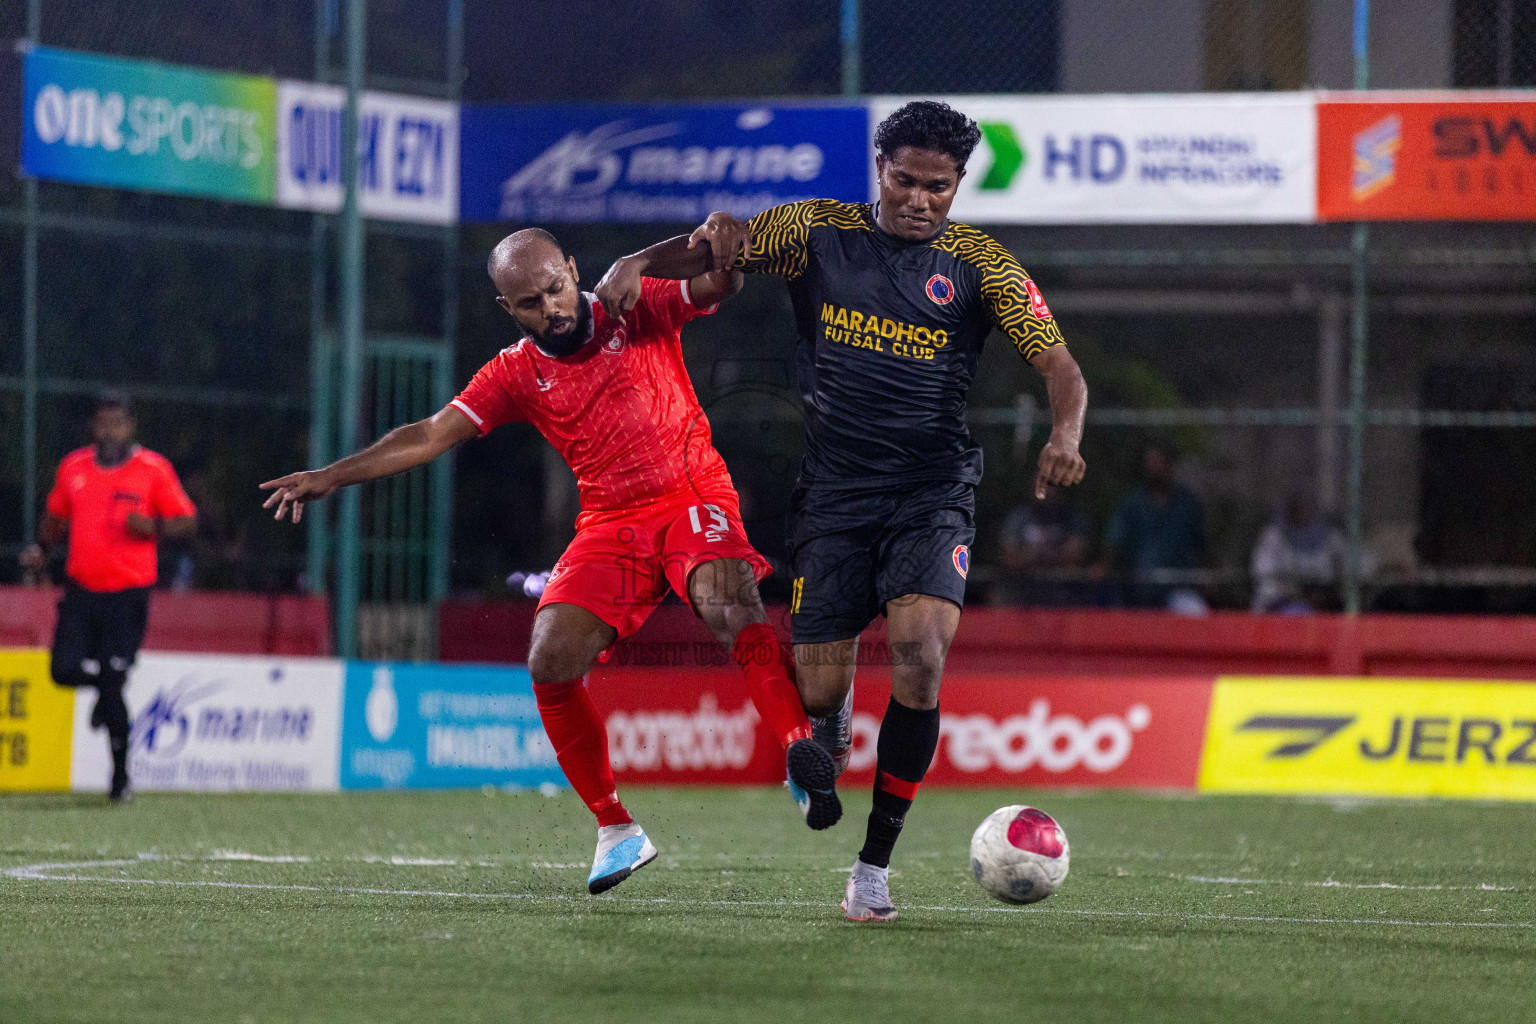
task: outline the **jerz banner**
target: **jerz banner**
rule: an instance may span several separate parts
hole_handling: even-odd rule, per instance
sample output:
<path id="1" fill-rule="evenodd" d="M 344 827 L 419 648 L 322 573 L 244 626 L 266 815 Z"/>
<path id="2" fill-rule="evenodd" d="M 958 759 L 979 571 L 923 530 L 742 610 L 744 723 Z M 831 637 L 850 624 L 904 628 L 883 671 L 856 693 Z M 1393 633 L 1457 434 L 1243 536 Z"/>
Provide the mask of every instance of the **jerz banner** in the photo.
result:
<path id="1" fill-rule="evenodd" d="M 1536 220 L 1536 93 L 1442 93 L 1373 93 L 1360 98 L 1340 93 L 1323 94 L 1318 101 L 1319 158 L 1318 181 L 1319 215 L 1322 220 Z"/>
<path id="2" fill-rule="evenodd" d="M 774 205 L 814 197 L 863 202 L 869 192 L 868 126 L 865 105 L 607 105 L 540 106 L 473 105 L 462 108 L 462 219 L 471 222 L 696 222 L 718 209 L 746 218 Z"/>
<path id="3" fill-rule="evenodd" d="M 30 176 L 68 182 L 177 193 L 256 203 L 271 203 L 275 189 L 275 82 L 269 78 L 216 72 L 39 47 L 27 50 L 24 64 L 22 170 Z"/>
<path id="4" fill-rule="evenodd" d="M 940 97 L 979 123 L 983 139 L 971 159 L 953 206 L 954 219 L 982 224 L 1145 223 L 1305 223 L 1316 217 L 1316 136 L 1314 99 L 1310 93 L 1263 94 L 1046 96 L 960 96 Z M 870 130 L 891 112 L 914 97 L 877 97 L 870 101 Z"/>
<path id="5" fill-rule="evenodd" d="M 369 91 L 360 95 L 358 141 L 358 181 L 363 215 L 370 218 L 442 224 L 454 224 L 458 218 L 459 156 L 459 105 L 446 101 Z M 277 85 L 277 206 L 333 213 L 342 207 L 341 157 L 345 90 L 338 86 L 282 81 Z"/>

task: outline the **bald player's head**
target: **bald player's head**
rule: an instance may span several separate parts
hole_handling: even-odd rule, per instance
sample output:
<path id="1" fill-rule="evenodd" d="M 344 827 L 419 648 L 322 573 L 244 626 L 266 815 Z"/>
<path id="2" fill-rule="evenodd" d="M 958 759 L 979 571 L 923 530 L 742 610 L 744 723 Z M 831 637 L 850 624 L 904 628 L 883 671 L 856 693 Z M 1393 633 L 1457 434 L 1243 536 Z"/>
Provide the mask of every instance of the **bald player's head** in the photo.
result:
<path id="1" fill-rule="evenodd" d="M 572 354 L 585 343 L 590 325 L 591 308 L 580 292 L 576 263 L 564 251 L 555 237 L 544 229 L 533 227 L 512 233 L 498 243 L 489 256 L 487 270 L 498 291 L 497 303 L 516 319 L 523 331 L 539 348 L 552 355 L 560 356 Z"/>

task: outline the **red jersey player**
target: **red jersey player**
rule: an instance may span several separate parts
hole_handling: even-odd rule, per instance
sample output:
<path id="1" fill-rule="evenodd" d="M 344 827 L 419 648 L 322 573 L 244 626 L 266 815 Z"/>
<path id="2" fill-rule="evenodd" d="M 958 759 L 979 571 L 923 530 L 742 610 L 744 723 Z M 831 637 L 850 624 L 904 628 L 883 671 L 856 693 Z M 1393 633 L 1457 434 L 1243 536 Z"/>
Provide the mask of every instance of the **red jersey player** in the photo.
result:
<path id="1" fill-rule="evenodd" d="M 789 786 L 812 828 L 827 828 L 841 816 L 831 756 L 813 740 L 787 657 L 760 603 L 756 583 L 771 571 L 742 531 L 736 493 L 684 368 L 679 330 L 741 287 L 741 275 L 719 270 L 684 281 L 644 280 L 636 308 L 622 320 L 613 319 L 579 286 L 576 265 L 550 233 L 532 227 L 506 237 L 494 250 L 487 265 L 502 307 L 518 321 L 526 336 L 487 363 L 457 398 L 431 418 L 397 428 L 366 450 L 315 471 L 293 474 L 260 485 L 274 491 L 264 504 L 298 522 L 304 505 L 348 485 L 408 470 L 506 422 L 530 421 L 565 458 L 577 476 L 582 505 L 575 538 L 553 568 L 535 618 L 528 666 L 543 724 L 567 778 L 598 819 L 598 845 L 588 885 L 593 894 L 608 890 L 656 856 L 655 847 L 619 801 L 608 756 L 606 729 L 583 685 L 584 676 L 605 649 L 636 631 L 670 587 L 687 600 L 741 667 L 759 712 L 785 745 Z"/>

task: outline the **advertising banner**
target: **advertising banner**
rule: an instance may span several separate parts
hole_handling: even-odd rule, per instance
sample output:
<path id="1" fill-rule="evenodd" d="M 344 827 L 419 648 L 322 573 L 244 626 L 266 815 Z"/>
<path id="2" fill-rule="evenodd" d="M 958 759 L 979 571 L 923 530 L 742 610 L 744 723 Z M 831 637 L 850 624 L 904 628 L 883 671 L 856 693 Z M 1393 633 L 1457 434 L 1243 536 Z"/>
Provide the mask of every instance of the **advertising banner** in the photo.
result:
<path id="1" fill-rule="evenodd" d="M 49 651 L 33 649 L 0 649 L 0 791 L 68 791 L 70 782 L 70 750 L 75 698 L 75 691 L 55 685 L 49 673 Z"/>
<path id="2" fill-rule="evenodd" d="M 1354 101 L 1345 94 L 1325 94 L 1318 103 L 1319 163 L 1318 171 L 1319 215 L 1325 220 L 1536 220 L 1536 92 L 1520 98 L 1458 98 L 1452 93 L 1393 96 L 1377 94 L 1367 101 Z"/>
<path id="3" fill-rule="evenodd" d="M 148 652 L 141 654 L 125 689 L 133 724 L 129 768 L 135 788 L 142 790 L 230 791 L 235 790 L 337 790 L 341 705 L 342 663 L 334 660 Z M 112 771 L 105 734 L 88 726 L 94 695 L 86 692 L 76 704 L 70 777 L 73 790 L 105 791 Z"/>
<path id="4" fill-rule="evenodd" d="M 814 197 L 863 202 L 870 186 L 867 115 L 864 106 L 610 105 L 470 106 L 463 107 L 462 220 L 473 222 L 518 221 L 561 222 L 697 222 L 718 208 L 745 218 L 774 205 Z"/>
<path id="5" fill-rule="evenodd" d="M 1198 784 L 1203 792 L 1333 794 L 1359 796 L 1427 796 L 1536 799 L 1536 684 L 1486 682 L 1256 678 L 1222 678 L 1215 687 Z"/>
<path id="6" fill-rule="evenodd" d="M 348 662 L 342 732 L 341 784 L 345 789 L 462 788 L 487 785 L 533 787 L 565 784 L 553 750 L 541 725 L 529 675 L 524 667 L 368 663 Z"/>
<path id="7" fill-rule="evenodd" d="M 955 96 L 942 98 L 980 123 L 984 139 L 972 157 L 952 210 L 955 219 L 980 224 L 1158 223 L 1304 223 L 1316 218 L 1316 120 L 1311 93 L 1226 95 L 1006 96 Z M 871 100 L 870 122 L 872 126 L 913 97 L 881 97 Z"/>
<path id="8" fill-rule="evenodd" d="M 34 46 L 26 53 L 24 70 L 22 168 L 28 175 L 67 182 L 177 193 L 264 204 L 273 200 L 275 174 L 275 82 L 268 78 L 205 71 Z"/>
<path id="9" fill-rule="evenodd" d="M 454 224 L 458 218 L 459 152 L 459 123 L 457 103 L 385 93 L 363 92 L 359 106 L 358 173 L 362 211 L 365 217 L 439 224 Z M 277 84 L 277 206 L 333 213 L 342 208 L 341 151 L 345 92 L 342 87 L 285 81 Z"/>
<path id="10" fill-rule="evenodd" d="M 968 674 L 945 677 L 940 746 L 925 783 L 939 785 L 1047 785 L 1194 788 L 1212 680 L 1158 677 L 1095 679 Z M 760 722 L 739 673 L 733 670 L 675 672 L 657 669 L 600 667 L 588 678 L 594 699 L 607 716 L 610 752 L 620 782 L 678 784 L 771 784 L 783 781 L 784 761 L 777 741 Z M 889 672 L 860 670 L 855 690 L 854 746 L 845 783 L 862 787 L 873 782 L 879 724 L 890 695 Z"/>

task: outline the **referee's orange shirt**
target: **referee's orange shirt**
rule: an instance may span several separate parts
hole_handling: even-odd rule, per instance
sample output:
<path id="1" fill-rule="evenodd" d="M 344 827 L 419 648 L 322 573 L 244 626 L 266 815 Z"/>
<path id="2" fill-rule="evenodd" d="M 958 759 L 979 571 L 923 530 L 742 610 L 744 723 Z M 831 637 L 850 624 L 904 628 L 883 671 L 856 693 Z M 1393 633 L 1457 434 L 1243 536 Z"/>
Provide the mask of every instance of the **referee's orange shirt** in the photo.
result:
<path id="1" fill-rule="evenodd" d="M 157 453 L 136 446 L 127 461 L 107 469 L 96 463 L 94 446 L 72 451 L 60 464 L 53 487 L 47 498 L 48 513 L 69 523 L 69 546 L 65 573 L 83 588 L 97 592 L 112 592 L 153 585 L 157 578 L 157 540 L 139 538 L 128 531 L 127 516 L 134 511 L 155 520 L 195 515 L 195 509 L 168 460 Z"/>

